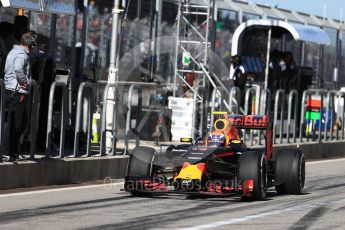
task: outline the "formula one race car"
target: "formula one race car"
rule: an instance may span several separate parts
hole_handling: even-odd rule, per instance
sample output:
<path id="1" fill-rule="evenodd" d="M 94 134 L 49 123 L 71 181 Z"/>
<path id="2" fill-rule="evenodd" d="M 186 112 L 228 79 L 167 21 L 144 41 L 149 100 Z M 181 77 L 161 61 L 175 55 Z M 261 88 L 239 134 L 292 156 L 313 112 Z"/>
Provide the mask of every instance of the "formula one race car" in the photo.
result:
<path id="1" fill-rule="evenodd" d="M 301 194 L 303 189 L 305 180 L 305 162 L 304 155 L 301 151 L 296 149 L 282 150 L 273 154 L 272 143 L 272 123 L 270 117 L 262 115 L 230 115 L 218 112 L 214 125 L 214 131 L 204 138 L 200 138 L 194 141 L 190 138 L 181 138 L 182 145 L 171 145 L 163 152 L 158 153 L 151 147 L 137 147 L 132 151 L 125 181 L 124 190 L 135 196 L 148 194 L 179 193 L 209 195 L 235 195 L 256 200 L 263 200 L 266 196 L 267 188 L 274 186 L 278 194 Z M 265 137 L 265 148 L 248 148 L 240 138 L 237 131 L 246 129 L 255 130 L 261 130 Z"/>

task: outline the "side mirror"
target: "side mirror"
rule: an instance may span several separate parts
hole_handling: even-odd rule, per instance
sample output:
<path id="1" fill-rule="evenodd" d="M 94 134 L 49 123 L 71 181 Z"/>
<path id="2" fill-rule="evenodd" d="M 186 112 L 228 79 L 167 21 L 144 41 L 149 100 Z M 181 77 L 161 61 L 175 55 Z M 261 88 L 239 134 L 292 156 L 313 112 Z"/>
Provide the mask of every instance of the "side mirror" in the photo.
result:
<path id="1" fill-rule="evenodd" d="M 244 147 L 244 144 L 242 140 L 238 139 L 231 139 L 229 142 L 230 147 L 235 148 L 240 148 Z"/>
<path id="2" fill-rule="evenodd" d="M 187 143 L 191 143 L 192 144 L 193 143 L 193 139 L 191 138 L 180 138 L 180 142 Z"/>

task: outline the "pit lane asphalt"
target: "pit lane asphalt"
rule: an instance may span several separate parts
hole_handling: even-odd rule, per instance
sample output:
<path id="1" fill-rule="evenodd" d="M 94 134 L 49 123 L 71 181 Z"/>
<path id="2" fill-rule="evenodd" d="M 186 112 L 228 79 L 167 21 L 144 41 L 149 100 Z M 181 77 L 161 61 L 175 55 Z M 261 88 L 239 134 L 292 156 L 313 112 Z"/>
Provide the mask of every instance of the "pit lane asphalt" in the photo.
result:
<path id="1" fill-rule="evenodd" d="M 277 196 L 274 190 L 270 190 L 266 201 L 243 202 L 238 198 L 229 197 L 223 198 L 193 198 L 182 195 L 173 195 L 150 198 L 141 198 L 131 197 L 127 193 L 119 191 L 120 184 L 94 185 L 82 187 L 77 187 L 7 194 L 0 195 L 0 229 L 189 229 L 193 230 L 202 229 L 327 229 L 344 229 L 345 221 L 345 159 L 335 159 L 335 160 L 307 163 L 306 186 L 303 195 L 293 195 Z"/>

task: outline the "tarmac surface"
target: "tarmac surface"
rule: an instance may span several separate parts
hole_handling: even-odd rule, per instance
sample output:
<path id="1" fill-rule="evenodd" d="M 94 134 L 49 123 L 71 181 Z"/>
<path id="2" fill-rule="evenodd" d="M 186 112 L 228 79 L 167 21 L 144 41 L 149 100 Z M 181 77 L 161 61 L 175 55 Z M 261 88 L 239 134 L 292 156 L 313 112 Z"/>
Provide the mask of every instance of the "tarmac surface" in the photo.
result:
<path id="1" fill-rule="evenodd" d="M 188 229 L 192 230 L 203 229 L 328 229 L 344 229 L 345 221 L 345 158 L 330 160 L 308 162 L 306 168 L 306 186 L 303 195 L 293 195 L 277 196 L 275 190 L 271 188 L 265 201 L 244 202 L 239 198 L 233 197 L 219 198 L 194 198 L 183 195 L 167 195 L 156 197 L 132 197 L 127 193 L 120 191 L 123 183 L 116 181 L 106 180 L 104 184 L 65 187 L 43 188 L 39 190 L 21 191 L 13 190 L 0 195 L 0 229 Z"/>

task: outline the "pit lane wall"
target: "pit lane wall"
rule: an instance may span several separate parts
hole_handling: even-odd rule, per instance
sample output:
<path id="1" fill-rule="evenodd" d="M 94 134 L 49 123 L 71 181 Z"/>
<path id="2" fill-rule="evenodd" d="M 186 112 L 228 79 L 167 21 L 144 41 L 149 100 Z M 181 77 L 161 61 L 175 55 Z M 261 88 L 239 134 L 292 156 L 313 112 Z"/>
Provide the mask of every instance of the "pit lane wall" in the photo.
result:
<path id="1" fill-rule="evenodd" d="M 128 160 L 128 156 L 109 156 L 107 157 L 80 158 L 48 159 L 43 159 L 32 161 L 24 161 L 1 163 L 0 168 L 0 190 L 48 185 L 71 184 L 91 181 L 102 180 L 108 177 L 113 179 L 124 178 L 127 168 Z M 345 157 L 345 141 L 334 141 L 330 142 L 319 143 L 315 142 L 287 144 L 281 144 L 274 146 L 274 152 L 284 149 L 293 149 L 298 148 L 303 151 L 307 160 L 318 159 L 324 159 L 341 157 Z"/>
<path id="2" fill-rule="evenodd" d="M 57 185 L 77 183 L 100 180 L 110 177 L 111 179 L 124 178 L 127 168 L 128 160 L 128 156 L 108 156 L 106 157 L 79 158 L 49 159 L 40 159 L 33 161 L 23 161 L 0 163 L 0 190 L 40 186 L 51 185 Z"/>
<path id="3" fill-rule="evenodd" d="M 286 148 L 293 149 L 301 149 L 305 155 L 305 158 L 308 160 L 336 158 L 345 157 L 345 141 L 341 140 L 343 141 L 320 142 L 321 143 L 315 142 L 301 143 L 285 144 L 281 144 L 274 146 L 273 151 L 276 152 L 280 150 L 281 149 L 288 149 Z"/>

